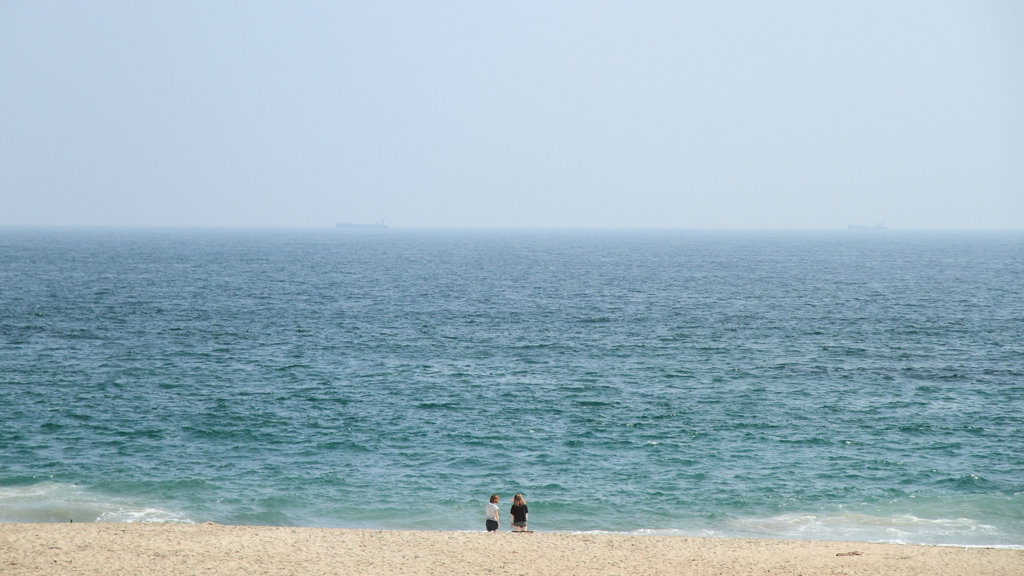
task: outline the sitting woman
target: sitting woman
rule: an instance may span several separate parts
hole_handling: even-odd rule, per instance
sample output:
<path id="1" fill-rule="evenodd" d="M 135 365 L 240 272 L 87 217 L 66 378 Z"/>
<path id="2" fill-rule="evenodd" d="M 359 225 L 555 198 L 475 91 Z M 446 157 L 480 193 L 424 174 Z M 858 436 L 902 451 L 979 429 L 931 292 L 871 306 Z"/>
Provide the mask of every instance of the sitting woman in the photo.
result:
<path id="1" fill-rule="evenodd" d="M 527 528 L 527 524 L 528 508 L 522 494 L 515 494 L 513 500 L 513 504 L 511 508 L 512 526 L 512 530 L 520 532 L 528 531 Z"/>

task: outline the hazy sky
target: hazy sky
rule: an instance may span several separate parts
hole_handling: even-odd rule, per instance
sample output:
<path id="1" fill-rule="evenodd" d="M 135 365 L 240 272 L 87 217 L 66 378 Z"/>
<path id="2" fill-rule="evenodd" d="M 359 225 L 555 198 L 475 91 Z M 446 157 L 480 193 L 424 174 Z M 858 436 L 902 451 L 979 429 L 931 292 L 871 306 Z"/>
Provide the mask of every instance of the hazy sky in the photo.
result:
<path id="1" fill-rule="evenodd" d="M 893 228 L 1024 228 L 1024 3 L 1017 1 L 826 2 L 351 2 L 60 2 L 0 0 L 0 225 L 235 225 L 330 226 L 336 221 L 370 222 L 382 217 L 397 226 L 831 228 L 884 221 Z"/>

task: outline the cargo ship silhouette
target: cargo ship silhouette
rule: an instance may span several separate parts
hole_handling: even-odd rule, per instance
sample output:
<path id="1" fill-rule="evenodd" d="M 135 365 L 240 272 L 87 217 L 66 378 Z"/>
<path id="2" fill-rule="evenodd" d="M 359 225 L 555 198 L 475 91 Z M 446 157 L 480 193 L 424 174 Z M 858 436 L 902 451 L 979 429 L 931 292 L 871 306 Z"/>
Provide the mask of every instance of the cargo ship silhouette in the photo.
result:
<path id="1" fill-rule="evenodd" d="M 350 223 L 346 222 L 336 223 L 337 228 L 379 228 L 386 229 L 390 226 L 382 219 L 372 224 L 366 224 Z"/>
<path id="2" fill-rule="evenodd" d="M 848 229 L 853 230 L 886 230 L 887 228 L 884 222 L 879 222 L 873 226 L 861 225 L 848 225 Z"/>

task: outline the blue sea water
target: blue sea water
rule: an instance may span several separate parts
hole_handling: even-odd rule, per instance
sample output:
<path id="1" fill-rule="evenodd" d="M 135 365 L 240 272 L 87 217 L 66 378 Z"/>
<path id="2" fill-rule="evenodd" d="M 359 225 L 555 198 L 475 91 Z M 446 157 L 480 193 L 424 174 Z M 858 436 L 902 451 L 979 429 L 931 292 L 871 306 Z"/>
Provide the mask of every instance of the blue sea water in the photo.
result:
<path id="1" fill-rule="evenodd" d="M 491 493 L 526 495 L 534 530 L 820 539 L 1024 547 L 1024 234 L 1012 232 L 439 231 L 430 230 L 0 229 L 0 521 L 147 521 L 457 530 L 482 530 L 484 502 Z"/>

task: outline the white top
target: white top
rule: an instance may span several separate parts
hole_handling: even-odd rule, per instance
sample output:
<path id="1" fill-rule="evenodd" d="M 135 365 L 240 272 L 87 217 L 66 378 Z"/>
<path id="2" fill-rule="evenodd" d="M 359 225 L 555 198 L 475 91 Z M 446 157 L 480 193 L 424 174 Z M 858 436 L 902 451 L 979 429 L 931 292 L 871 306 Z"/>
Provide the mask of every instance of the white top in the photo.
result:
<path id="1" fill-rule="evenodd" d="M 498 504 L 489 502 L 485 506 L 485 519 L 498 521 Z"/>

